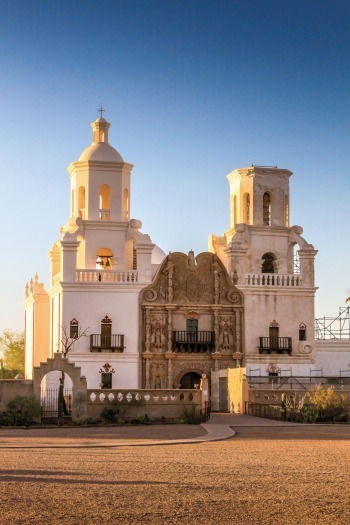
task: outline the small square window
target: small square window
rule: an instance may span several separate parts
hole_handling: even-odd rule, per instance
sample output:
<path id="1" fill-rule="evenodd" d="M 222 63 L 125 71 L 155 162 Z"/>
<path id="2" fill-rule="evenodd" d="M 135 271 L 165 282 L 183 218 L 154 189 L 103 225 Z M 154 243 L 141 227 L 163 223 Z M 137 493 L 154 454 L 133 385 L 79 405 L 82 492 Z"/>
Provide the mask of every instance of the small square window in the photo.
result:
<path id="1" fill-rule="evenodd" d="M 112 389 L 112 373 L 101 373 L 101 388 L 104 389 Z"/>

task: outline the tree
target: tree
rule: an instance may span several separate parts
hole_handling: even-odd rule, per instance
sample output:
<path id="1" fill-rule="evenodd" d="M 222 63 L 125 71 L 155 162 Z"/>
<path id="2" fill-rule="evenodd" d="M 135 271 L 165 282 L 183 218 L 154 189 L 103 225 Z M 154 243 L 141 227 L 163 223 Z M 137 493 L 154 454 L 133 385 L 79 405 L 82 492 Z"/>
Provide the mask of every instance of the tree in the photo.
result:
<path id="1" fill-rule="evenodd" d="M 65 326 L 67 325 L 62 325 L 61 328 L 62 332 L 61 333 L 61 338 L 62 352 L 66 358 L 67 354 L 72 348 L 77 341 L 83 337 L 87 337 L 89 332 L 90 332 L 90 328 L 85 328 L 79 327 L 77 331 L 75 332 L 74 337 L 71 337 L 70 331 L 70 327 Z"/>
<path id="2" fill-rule="evenodd" d="M 24 333 L 6 329 L 5 329 L 0 339 L 1 365 L 1 373 L 2 377 L 15 377 L 15 375 L 19 373 L 24 374 Z"/>

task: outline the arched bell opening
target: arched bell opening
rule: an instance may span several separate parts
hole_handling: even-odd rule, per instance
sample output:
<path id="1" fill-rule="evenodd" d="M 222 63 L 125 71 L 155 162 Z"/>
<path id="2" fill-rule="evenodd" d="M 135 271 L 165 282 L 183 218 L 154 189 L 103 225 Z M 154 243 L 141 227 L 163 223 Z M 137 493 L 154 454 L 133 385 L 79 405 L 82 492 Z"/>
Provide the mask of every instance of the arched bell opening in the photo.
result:
<path id="1" fill-rule="evenodd" d="M 99 201 L 99 216 L 100 220 L 105 221 L 109 221 L 110 219 L 110 188 L 107 184 L 103 184 L 100 188 Z"/>
<path id="2" fill-rule="evenodd" d="M 269 252 L 265 253 L 262 257 L 262 267 L 261 269 L 262 273 L 276 273 L 276 259 L 275 255 Z"/>
<path id="3" fill-rule="evenodd" d="M 270 193 L 266 192 L 265 192 L 263 196 L 263 225 L 266 226 L 271 226 L 271 197 Z"/>
<path id="4" fill-rule="evenodd" d="M 112 251 L 106 248 L 103 248 L 99 249 L 96 255 L 96 269 L 101 270 L 111 270 L 113 266 L 113 255 Z"/>
<path id="5" fill-rule="evenodd" d="M 251 209 L 250 195 L 249 193 L 245 193 L 243 196 L 243 222 L 247 224 L 250 224 L 250 207 Z"/>
<path id="6" fill-rule="evenodd" d="M 78 203 L 79 217 L 84 220 L 85 218 L 85 188 L 84 186 L 80 186 L 78 192 Z"/>
<path id="7" fill-rule="evenodd" d="M 131 270 L 137 270 L 137 251 L 135 245 L 136 241 L 135 239 L 131 237 L 127 239 L 125 246 L 125 265 L 126 269 Z"/>

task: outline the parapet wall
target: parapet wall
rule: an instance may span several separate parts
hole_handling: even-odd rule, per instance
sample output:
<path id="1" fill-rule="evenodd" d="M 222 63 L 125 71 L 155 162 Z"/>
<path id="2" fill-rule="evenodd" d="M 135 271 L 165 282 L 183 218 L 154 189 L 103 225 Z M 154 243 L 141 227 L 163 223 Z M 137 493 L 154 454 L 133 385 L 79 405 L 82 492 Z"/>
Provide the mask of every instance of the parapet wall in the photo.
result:
<path id="1" fill-rule="evenodd" d="M 0 380 L 0 412 L 6 412 L 8 403 L 18 395 L 27 396 L 33 395 L 33 380 L 9 379 L 5 380 Z"/>
<path id="2" fill-rule="evenodd" d="M 176 389 L 172 390 L 165 389 L 159 390 L 110 390 L 88 389 L 87 394 L 87 410 L 88 418 L 99 419 L 102 411 L 106 407 L 116 406 L 120 411 L 121 417 L 129 418 L 136 417 L 145 417 L 146 413 L 149 418 L 180 418 L 185 416 L 186 410 L 189 414 L 192 410 L 199 415 L 202 407 L 202 390 L 180 390 Z"/>

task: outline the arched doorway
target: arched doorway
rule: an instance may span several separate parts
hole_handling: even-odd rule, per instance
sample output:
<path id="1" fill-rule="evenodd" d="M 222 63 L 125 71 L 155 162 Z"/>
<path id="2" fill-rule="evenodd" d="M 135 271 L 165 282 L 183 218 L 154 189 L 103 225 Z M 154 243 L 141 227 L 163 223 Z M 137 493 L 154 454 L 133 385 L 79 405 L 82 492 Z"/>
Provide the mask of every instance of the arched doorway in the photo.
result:
<path id="1" fill-rule="evenodd" d="M 201 379 L 201 375 L 197 372 L 192 371 L 187 373 L 181 378 L 180 383 L 180 389 L 192 389 L 199 388 L 200 383 Z"/>

